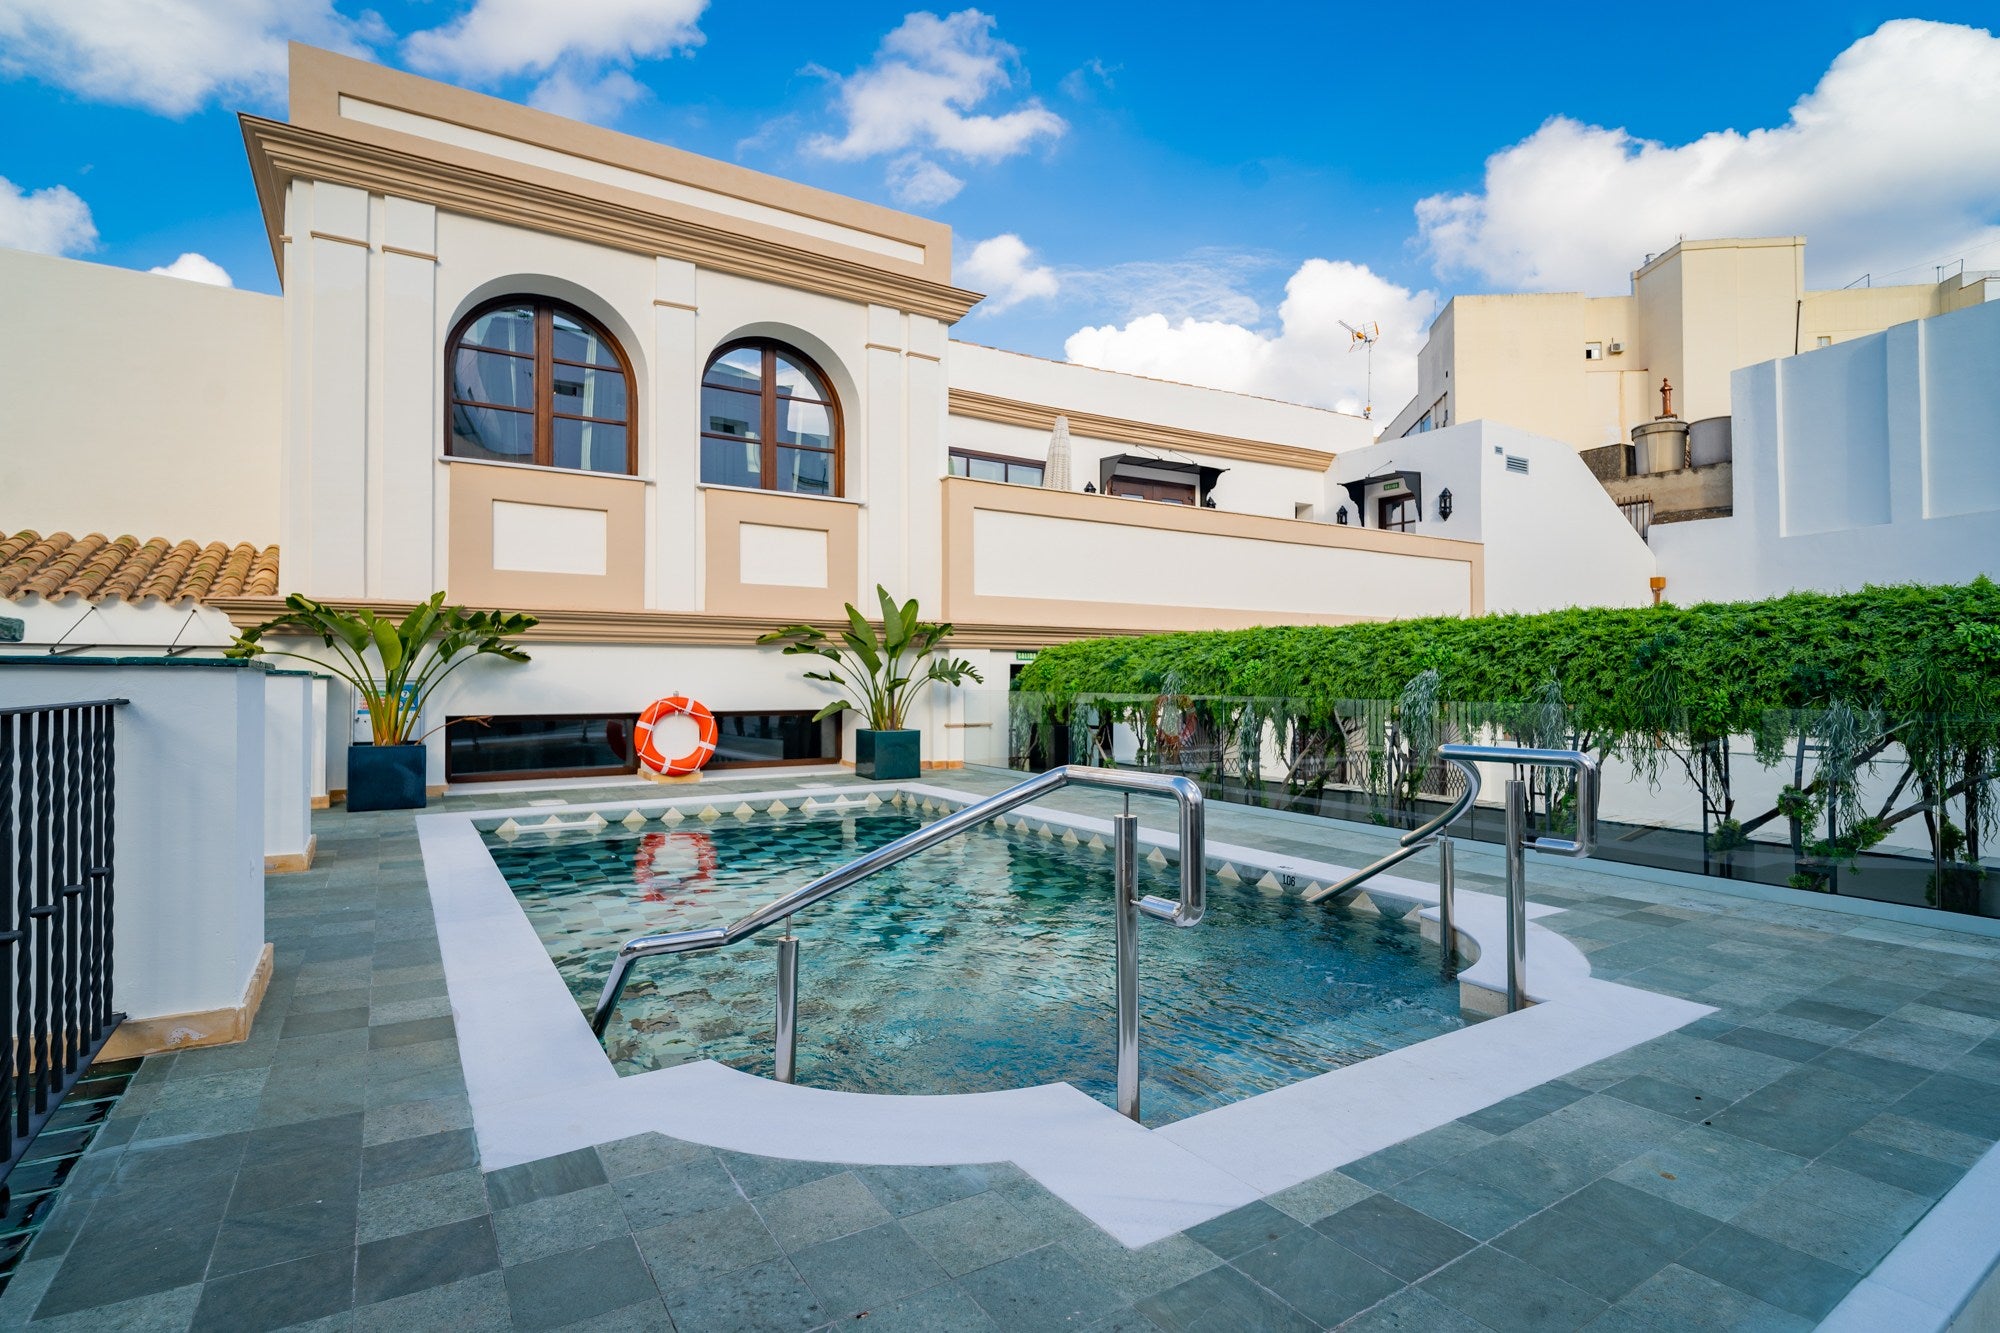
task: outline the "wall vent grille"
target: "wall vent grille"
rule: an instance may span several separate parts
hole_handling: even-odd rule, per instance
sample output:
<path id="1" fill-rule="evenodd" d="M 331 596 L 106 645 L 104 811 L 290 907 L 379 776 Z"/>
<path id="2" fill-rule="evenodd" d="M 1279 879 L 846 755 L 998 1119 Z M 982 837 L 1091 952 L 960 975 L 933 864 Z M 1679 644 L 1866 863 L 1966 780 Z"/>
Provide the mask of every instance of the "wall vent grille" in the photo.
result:
<path id="1" fill-rule="evenodd" d="M 1525 457 L 1510 455 L 1506 455 L 1505 460 L 1506 471 L 1514 473 L 1525 474 L 1529 473 L 1529 462 Z"/>

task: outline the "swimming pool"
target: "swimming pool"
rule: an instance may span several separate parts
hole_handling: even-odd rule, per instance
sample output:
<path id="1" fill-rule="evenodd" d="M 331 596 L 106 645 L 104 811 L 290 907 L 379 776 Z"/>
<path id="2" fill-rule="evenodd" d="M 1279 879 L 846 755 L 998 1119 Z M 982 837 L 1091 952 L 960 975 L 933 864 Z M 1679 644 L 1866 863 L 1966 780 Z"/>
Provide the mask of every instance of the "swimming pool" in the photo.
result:
<path id="1" fill-rule="evenodd" d="M 900 1094 L 965 1093 L 1066 1081 L 1109 1105 L 1114 1091 L 1111 853 L 1079 835 L 988 828 L 928 851 L 801 914 L 798 1083 L 843 1091 Z M 1148 923 L 1141 933 L 1143 1087 L 1147 1124 L 1165 1124 L 1462 1027 L 1457 984 L 1439 980 L 1439 947 L 1423 939 L 1416 923 L 1349 907 L 1306 904 L 1278 887 L 1216 880 L 1203 925 L 1183 931 Z M 481 830 L 482 839 L 581 1009 L 593 1006 L 615 949 L 632 935 L 721 924 L 927 821 L 907 809 L 816 811 L 770 807 L 667 823 L 643 817 L 593 828 Z M 768 936 L 716 953 L 650 960 L 637 970 L 604 1041 L 616 1069 L 627 1074 L 708 1058 L 757 1075 L 771 1072 L 775 968 Z M 1141 892 L 1176 893 L 1170 866 L 1151 857 L 1141 865 Z"/>

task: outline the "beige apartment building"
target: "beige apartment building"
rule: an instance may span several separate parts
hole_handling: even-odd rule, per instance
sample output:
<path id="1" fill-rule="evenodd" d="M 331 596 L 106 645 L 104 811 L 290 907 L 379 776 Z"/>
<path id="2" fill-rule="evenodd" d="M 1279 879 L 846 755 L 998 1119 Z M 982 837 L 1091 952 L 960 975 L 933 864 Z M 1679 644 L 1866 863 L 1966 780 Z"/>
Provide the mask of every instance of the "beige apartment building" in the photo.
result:
<path id="1" fill-rule="evenodd" d="M 1568 442 L 1580 451 L 1627 442 L 1633 428 L 1661 414 L 1661 381 L 1671 382 L 1673 414 L 1691 422 L 1729 415 L 1732 371 L 2000 297 L 2000 274 L 1965 272 L 1936 283 L 1808 291 L 1804 279 L 1804 236 L 1683 240 L 1633 272 L 1629 296 L 1597 297 L 1576 293 L 1457 295 L 1435 319 L 1420 355 L 1418 392 L 1387 426 L 1383 438 L 1397 438 L 1464 421 L 1489 420 Z"/>

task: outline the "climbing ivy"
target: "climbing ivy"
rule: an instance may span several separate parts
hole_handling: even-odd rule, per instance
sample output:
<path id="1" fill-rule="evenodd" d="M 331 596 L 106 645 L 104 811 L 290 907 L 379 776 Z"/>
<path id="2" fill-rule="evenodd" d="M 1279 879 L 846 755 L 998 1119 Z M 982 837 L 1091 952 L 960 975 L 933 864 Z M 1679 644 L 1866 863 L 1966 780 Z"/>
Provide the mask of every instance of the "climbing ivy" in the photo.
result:
<path id="1" fill-rule="evenodd" d="M 1919 815 L 1931 826 L 1940 870 L 1998 824 L 1990 791 L 2000 759 L 2000 587 L 1984 577 L 1966 585 L 1882 585 L 1847 594 L 1798 593 L 1759 601 L 1408 620 L 1340 626 L 1292 626 L 1095 639 L 1045 649 L 1015 682 L 1040 718 L 1066 719 L 1086 702 L 1093 717 L 1133 714 L 1133 700 L 1208 699 L 1268 718 L 1283 737 L 1317 731 L 1335 751 L 1345 736 L 1387 720 L 1422 738 L 1436 729 L 1428 714 L 1446 700 L 1457 726 L 1485 725 L 1532 743 L 1550 744 L 1559 730 L 1585 749 L 1625 755 L 1644 771 L 1678 763 L 1703 793 L 1715 838 L 1735 840 L 1772 817 L 1788 819 L 1799 851 L 1837 857 L 1879 839 L 1888 825 Z M 1778 808 L 1741 823 L 1728 792 L 1729 740 L 1746 735 L 1768 761 L 1796 751 L 1799 775 Z M 1867 812 L 1856 805 L 1854 772 L 1894 745 L 1910 759 L 1909 805 Z M 1824 819 L 1828 837 L 1808 847 L 1807 828 Z M 1802 760 L 1807 751 L 1822 757 L 1809 782 Z M 1374 701 L 1375 722 L 1359 717 L 1357 701 Z M 1400 775 L 1411 790 L 1422 773 Z"/>

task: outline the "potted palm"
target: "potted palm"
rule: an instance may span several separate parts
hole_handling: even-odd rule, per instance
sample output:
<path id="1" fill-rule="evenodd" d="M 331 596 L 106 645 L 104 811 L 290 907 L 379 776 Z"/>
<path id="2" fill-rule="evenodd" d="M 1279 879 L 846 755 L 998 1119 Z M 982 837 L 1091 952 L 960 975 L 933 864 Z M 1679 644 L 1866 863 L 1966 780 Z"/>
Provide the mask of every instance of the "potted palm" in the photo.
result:
<path id="1" fill-rule="evenodd" d="M 850 624 L 835 637 L 809 625 L 793 625 L 761 635 L 759 644 L 783 644 L 786 655 L 815 655 L 833 662 L 834 670 L 806 671 L 806 678 L 831 683 L 848 695 L 830 702 L 816 713 L 815 722 L 854 709 L 862 714 L 867 724 L 856 733 L 856 773 L 870 779 L 917 778 L 921 770 L 920 731 L 905 727 L 909 706 L 925 686 L 938 680 L 956 686 L 968 679 L 983 683 L 983 678 L 968 660 L 952 658 L 931 659 L 952 632 L 952 625 L 920 621 L 915 599 L 899 605 L 884 587 L 877 587 L 882 612 L 880 632 L 850 603 L 845 606 Z"/>
<path id="2" fill-rule="evenodd" d="M 348 753 L 347 808 L 351 811 L 420 808 L 426 804 L 425 734 L 416 732 L 426 702 L 452 671 L 476 657 L 492 656 L 519 663 L 529 659 L 511 640 L 538 622 L 532 615 L 473 611 L 443 605 L 445 594 L 439 591 L 398 621 L 367 609 L 341 610 L 296 593 L 286 597 L 286 613 L 241 633 L 227 655 L 243 659 L 264 655 L 301 658 L 338 675 L 355 689 L 370 722 L 371 742 L 351 744 Z M 270 634 L 319 638 L 333 653 L 333 660 L 265 647 L 261 640 Z"/>

